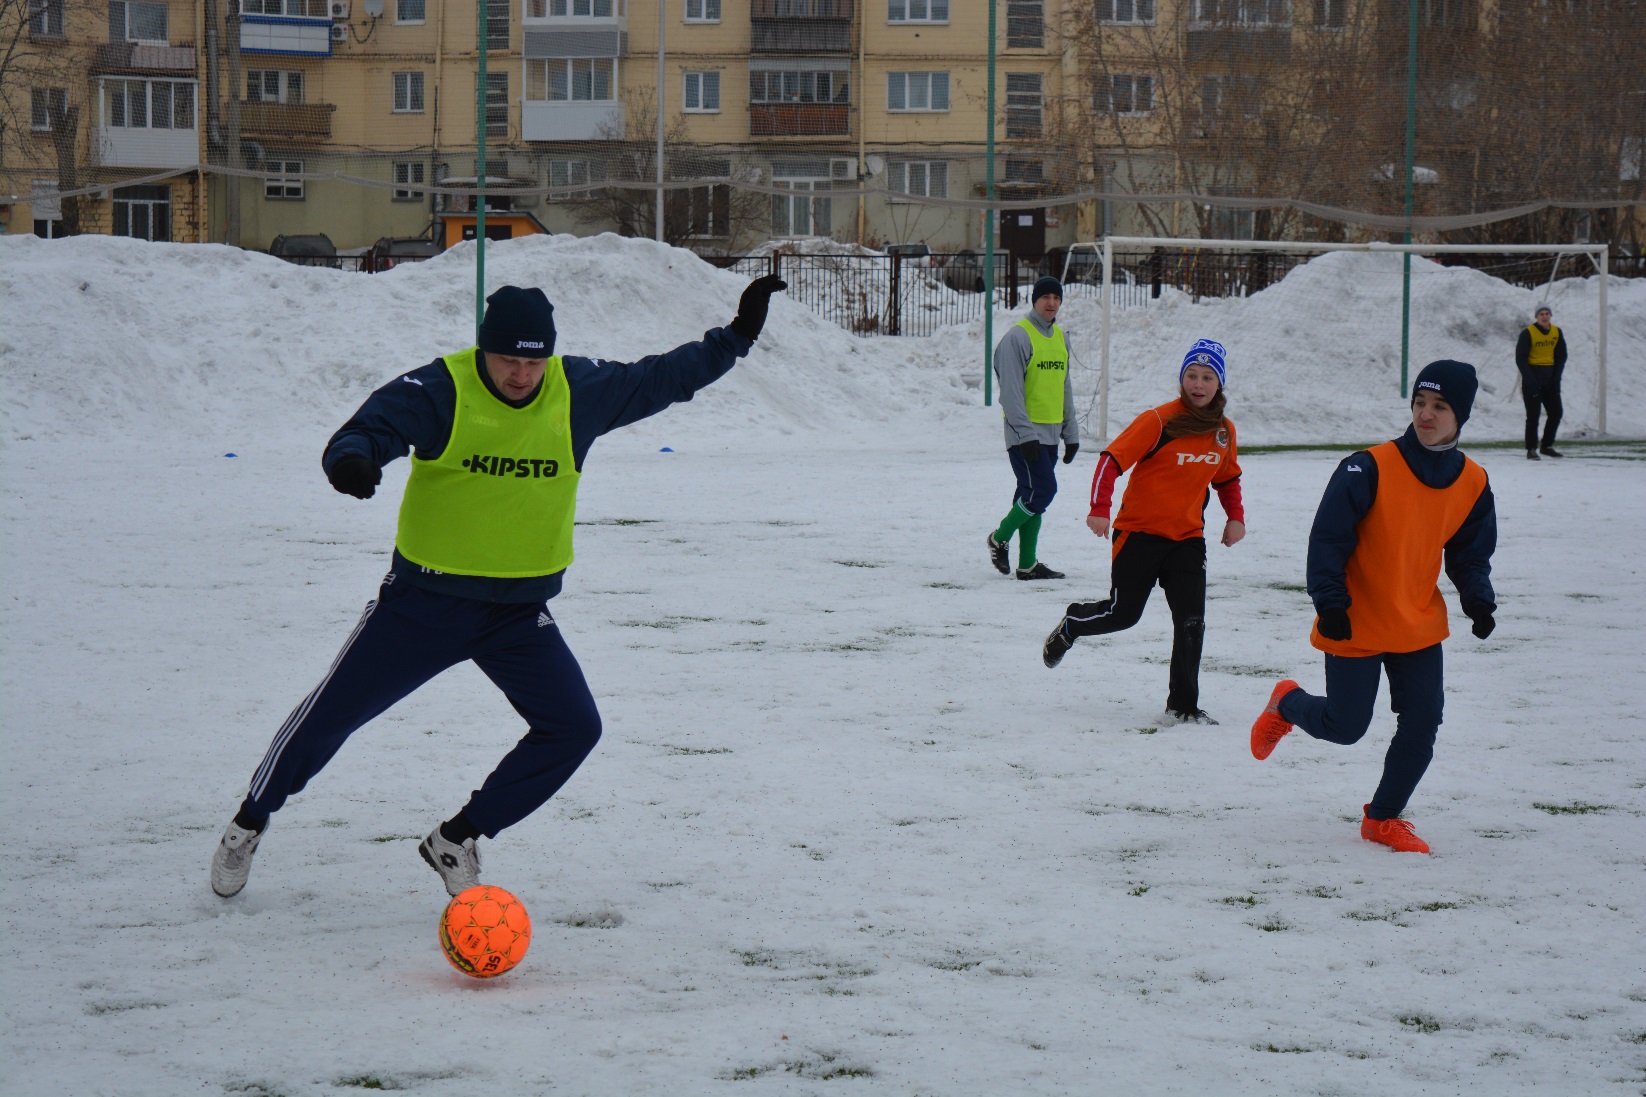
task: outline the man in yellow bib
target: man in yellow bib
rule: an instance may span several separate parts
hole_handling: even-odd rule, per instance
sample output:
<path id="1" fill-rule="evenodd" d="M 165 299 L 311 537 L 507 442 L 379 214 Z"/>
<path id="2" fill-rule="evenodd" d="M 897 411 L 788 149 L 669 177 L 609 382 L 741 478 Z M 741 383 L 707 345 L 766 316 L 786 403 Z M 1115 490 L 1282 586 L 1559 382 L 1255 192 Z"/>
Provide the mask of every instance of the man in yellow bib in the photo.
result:
<path id="1" fill-rule="evenodd" d="M 540 807 L 570 778 L 601 737 L 601 720 L 592 695 L 548 608 L 570 564 L 577 486 L 586 455 L 595 438 L 681 402 L 727 373 L 751 348 L 763 327 L 772 293 L 787 288 L 775 275 L 755 280 L 743 293 L 736 319 L 695 342 L 630 364 L 556 355 L 553 309 L 542 290 L 505 286 L 490 296 L 476 345 L 396 377 L 374 393 L 328 443 L 322 465 L 335 490 L 364 500 L 373 496 L 386 463 L 409 454 L 413 464 L 401 504 L 391 570 L 319 685 L 293 710 L 269 747 L 213 857 L 210 884 L 225 899 L 242 890 L 269 817 L 323 768 L 353 732 L 450 666 L 471 660 L 499 687 L 529 728 L 457 814 L 434 829 L 418 848 L 452 896 L 479 882 L 478 836 L 493 837 Z"/>
<path id="2" fill-rule="evenodd" d="M 1540 455 L 1555 458 L 1564 457 L 1553 445 L 1563 412 L 1560 389 L 1561 378 L 1567 357 L 1567 347 L 1561 330 L 1552 324 L 1552 314 L 1549 306 L 1540 306 L 1535 312 L 1535 322 L 1519 332 L 1516 350 L 1516 363 L 1521 377 L 1523 401 L 1526 409 L 1525 444 L 1528 460 L 1540 460 Z M 1538 425 L 1540 410 L 1547 415 L 1539 444 Z"/>
<path id="3" fill-rule="evenodd" d="M 1057 492 L 1056 469 L 1058 440 L 1064 443 L 1063 464 L 1071 463 L 1079 448 L 1079 431 L 1072 391 L 1067 343 L 1055 320 L 1062 301 L 1062 285 L 1057 279 L 1046 275 L 1033 284 L 1030 313 L 1007 331 L 995 349 L 993 364 L 997 379 L 1007 452 L 1017 484 L 1011 509 L 996 530 L 985 536 L 990 562 L 1001 574 L 1012 574 L 1009 557 L 1010 541 L 1015 533 L 1019 541 L 1019 563 L 1015 573 L 1018 580 L 1060 579 L 1065 576 L 1037 560 L 1038 537 L 1044 513 Z"/>

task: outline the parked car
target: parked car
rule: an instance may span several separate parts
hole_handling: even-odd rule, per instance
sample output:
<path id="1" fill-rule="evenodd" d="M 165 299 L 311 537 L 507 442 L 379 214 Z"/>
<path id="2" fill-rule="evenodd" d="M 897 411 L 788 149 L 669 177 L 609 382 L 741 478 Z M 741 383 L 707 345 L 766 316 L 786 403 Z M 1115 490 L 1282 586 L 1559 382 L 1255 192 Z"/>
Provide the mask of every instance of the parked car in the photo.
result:
<path id="1" fill-rule="evenodd" d="M 438 243 L 423 237 L 405 238 L 384 237 L 376 241 L 365 256 L 364 270 L 374 273 L 388 270 L 402 263 L 425 260 L 439 254 L 441 249 Z"/>
<path id="2" fill-rule="evenodd" d="M 940 268 L 940 278 L 949 288 L 961 292 L 981 293 L 985 290 L 984 267 L 983 258 L 970 248 L 943 258 Z"/>
<path id="3" fill-rule="evenodd" d="M 905 259 L 928 257 L 932 254 L 930 247 L 924 243 L 895 243 L 886 246 L 885 251 L 888 256 L 900 256 Z"/>
<path id="4" fill-rule="evenodd" d="M 275 237 L 268 250 L 268 254 L 298 265 L 319 266 L 334 268 L 341 268 L 336 248 L 329 236 L 322 234 L 282 234 Z"/>

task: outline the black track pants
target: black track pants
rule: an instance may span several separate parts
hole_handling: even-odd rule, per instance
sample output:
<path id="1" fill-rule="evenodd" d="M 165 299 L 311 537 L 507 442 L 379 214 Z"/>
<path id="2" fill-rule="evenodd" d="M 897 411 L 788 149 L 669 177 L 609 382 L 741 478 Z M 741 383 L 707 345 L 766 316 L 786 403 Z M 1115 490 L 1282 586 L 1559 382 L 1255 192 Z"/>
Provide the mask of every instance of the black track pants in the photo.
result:
<path id="1" fill-rule="evenodd" d="M 1525 436 L 1525 448 L 1530 451 L 1539 447 L 1538 424 L 1540 411 L 1546 416 L 1541 438 L 1541 447 L 1552 448 L 1563 413 L 1559 377 L 1535 391 L 1527 390 L 1523 383 L 1522 395 L 1526 413 Z"/>
<path id="2" fill-rule="evenodd" d="M 1203 646 L 1206 587 L 1206 544 L 1202 536 L 1176 542 L 1156 535 L 1126 531 L 1114 534 L 1119 542 L 1112 561 L 1110 597 L 1103 602 L 1070 604 L 1067 611 L 1069 634 L 1074 637 L 1104 635 L 1128 629 L 1137 623 L 1156 583 L 1164 591 L 1174 624 L 1167 707 L 1180 712 L 1194 712 L 1198 707 L 1198 674 Z"/>

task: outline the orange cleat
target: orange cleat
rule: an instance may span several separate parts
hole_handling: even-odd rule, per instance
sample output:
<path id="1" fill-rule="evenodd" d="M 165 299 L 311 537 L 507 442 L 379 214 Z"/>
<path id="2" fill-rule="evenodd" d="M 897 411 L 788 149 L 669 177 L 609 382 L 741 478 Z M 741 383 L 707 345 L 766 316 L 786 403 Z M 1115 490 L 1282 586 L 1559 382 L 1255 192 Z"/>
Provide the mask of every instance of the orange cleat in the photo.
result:
<path id="1" fill-rule="evenodd" d="M 1370 806 L 1363 807 L 1363 819 L 1360 832 L 1363 839 L 1385 845 L 1398 852 L 1431 853 L 1430 846 L 1416 834 L 1411 823 L 1399 818 L 1376 820 L 1364 813 Z"/>
<path id="2" fill-rule="evenodd" d="M 1295 680 L 1286 679 L 1279 682 L 1274 688 L 1266 708 L 1252 725 L 1250 745 L 1254 759 L 1263 760 L 1270 756 L 1280 740 L 1293 729 L 1293 724 L 1285 720 L 1279 713 L 1279 704 L 1282 698 L 1291 692 L 1301 688 Z"/>

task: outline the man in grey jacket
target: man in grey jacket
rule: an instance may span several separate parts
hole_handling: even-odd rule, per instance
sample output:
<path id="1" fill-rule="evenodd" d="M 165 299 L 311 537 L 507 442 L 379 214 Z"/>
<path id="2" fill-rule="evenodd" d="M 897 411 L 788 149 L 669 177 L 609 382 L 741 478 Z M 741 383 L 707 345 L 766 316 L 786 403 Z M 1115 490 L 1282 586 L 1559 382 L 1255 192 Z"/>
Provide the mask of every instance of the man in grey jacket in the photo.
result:
<path id="1" fill-rule="evenodd" d="M 986 536 L 990 561 L 1001 574 L 1010 574 L 1009 546 L 1014 533 L 1019 537 L 1019 565 L 1015 573 L 1018 580 L 1056 579 L 1065 577 L 1035 558 L 1042 516 L 1056 493 L 1057 444 L 1064 442 L 1063 463 L 1072 463 L 1080 444 L 1069 369 L 1069 357 L 1063 332 L 1054 323 L 1062 302 L 1062 285 L 1051 276 L 1038 279 L 1031 292 L 1031 312 L 1005 333 L 995 349 L 994 360 L 1008 456 L 1017 482 L 1013 505 L 997 530 Z"/>

